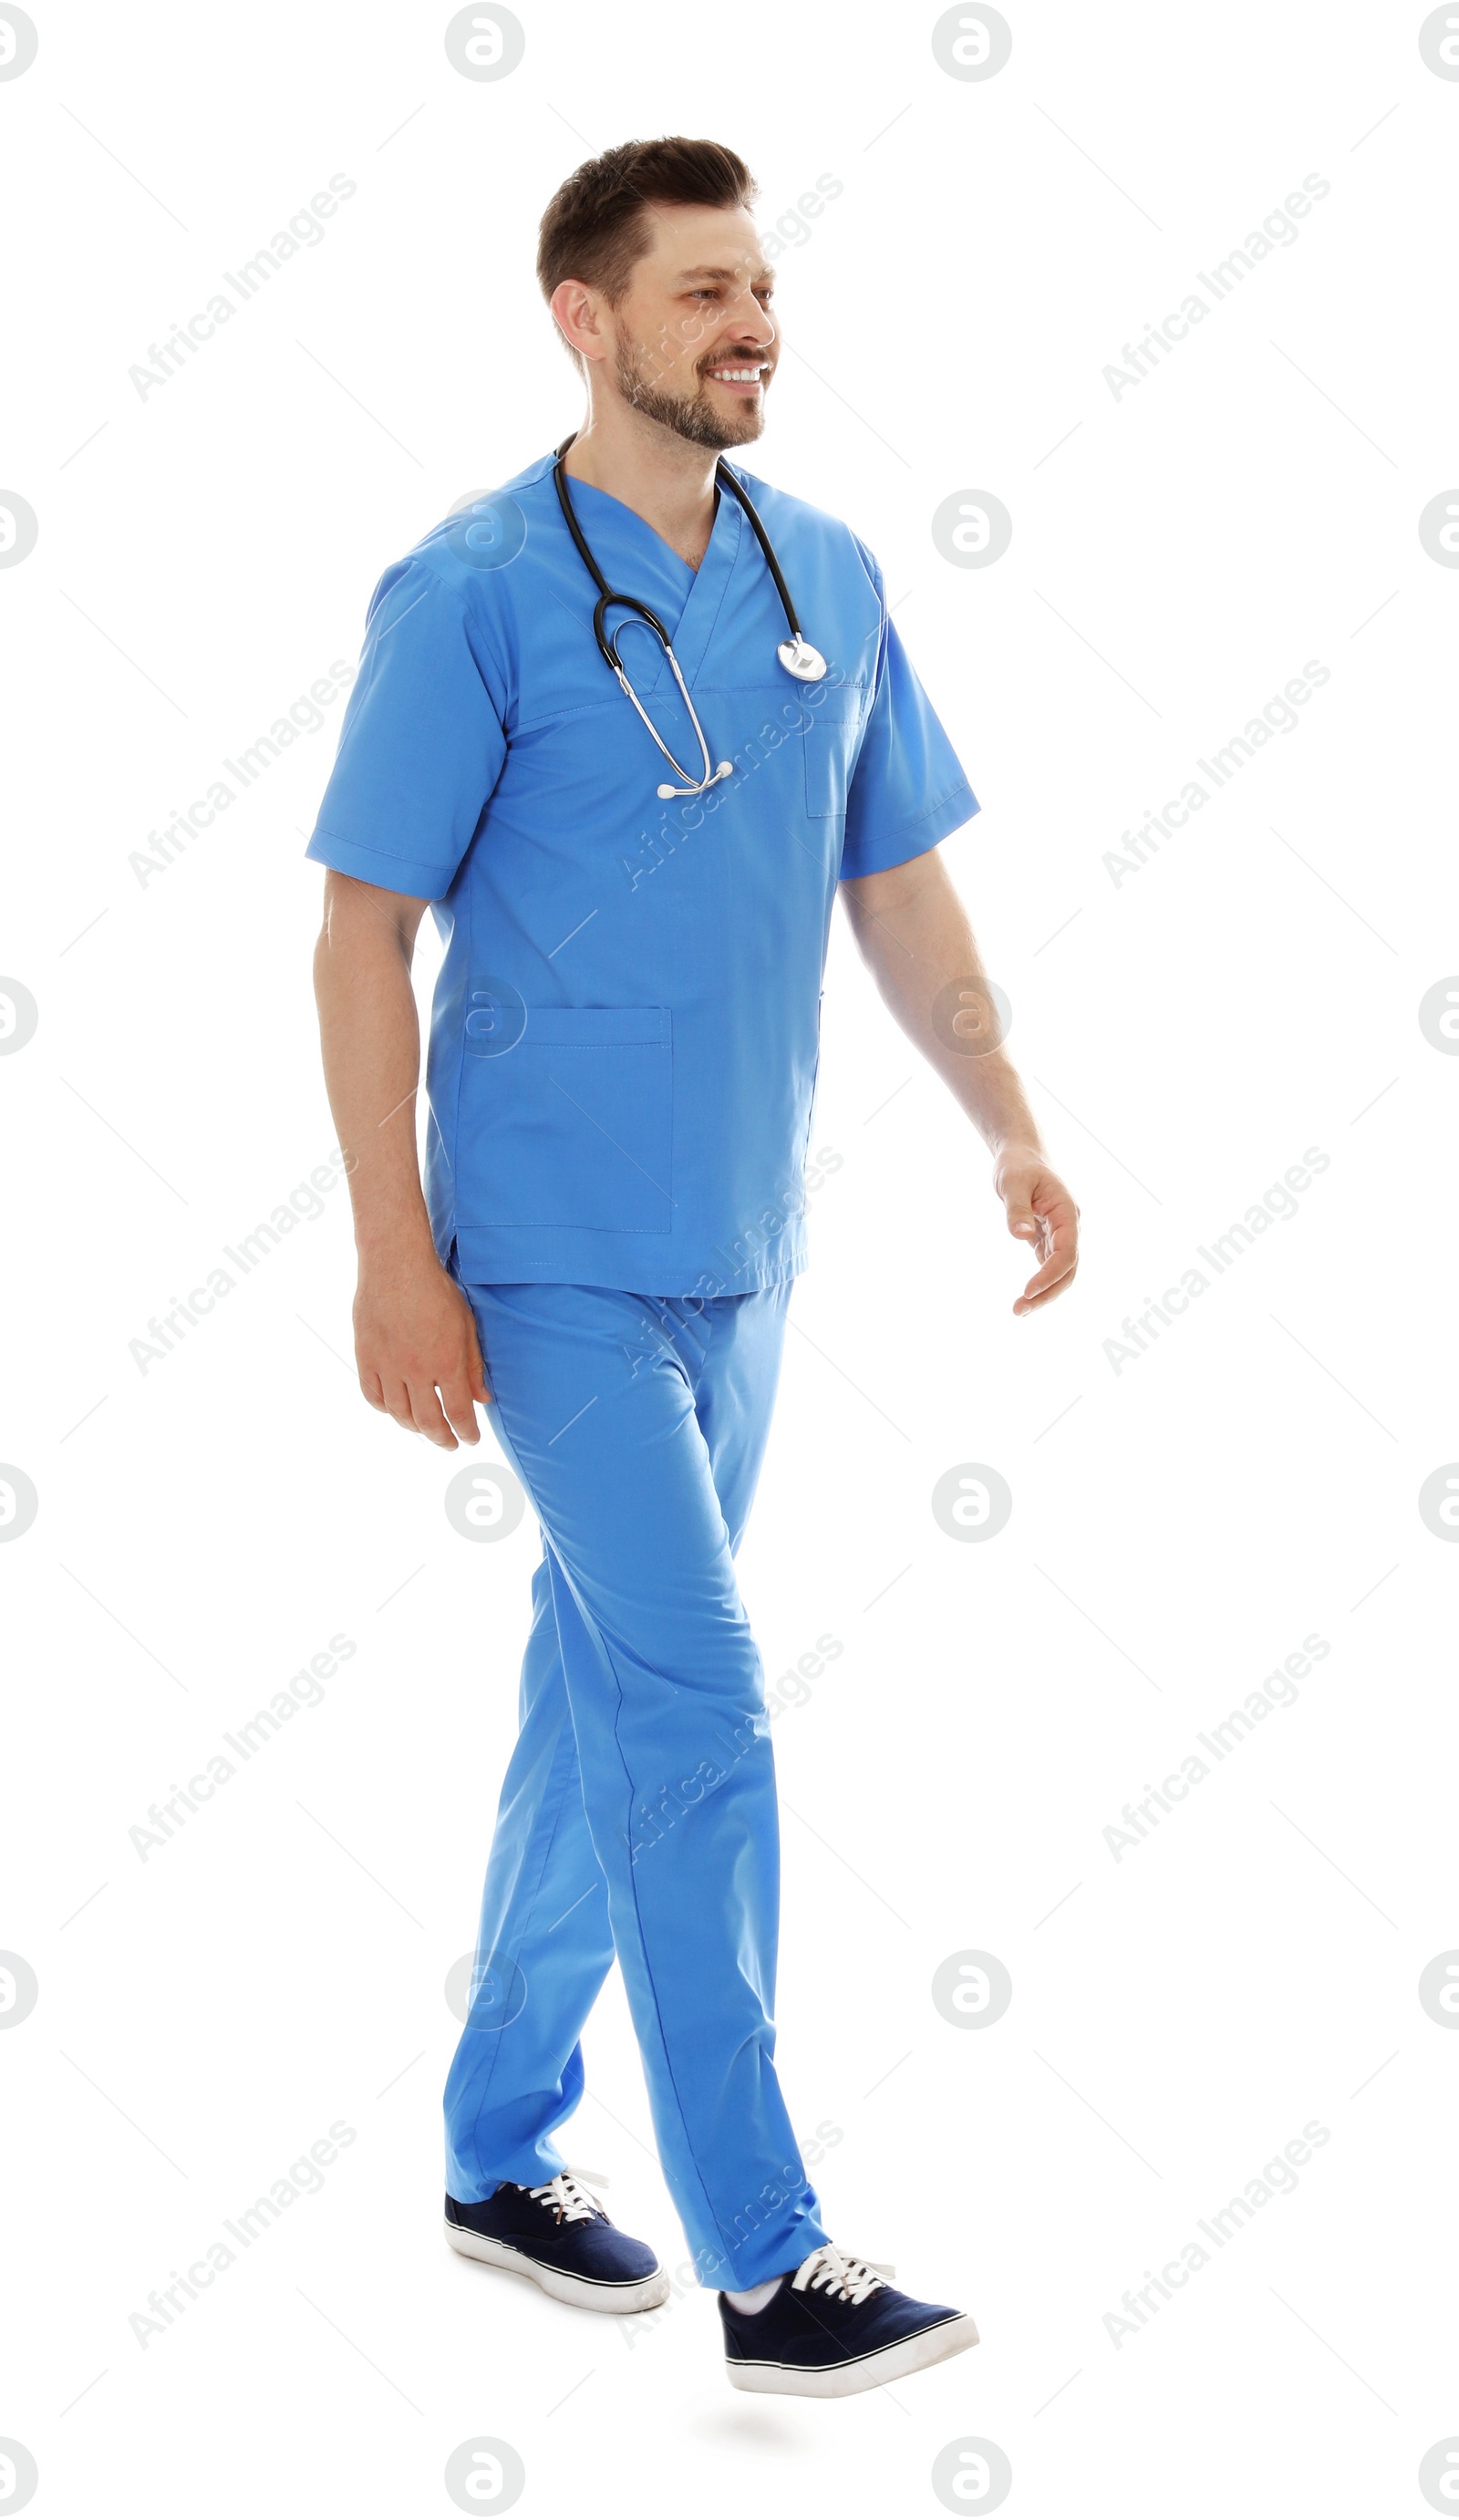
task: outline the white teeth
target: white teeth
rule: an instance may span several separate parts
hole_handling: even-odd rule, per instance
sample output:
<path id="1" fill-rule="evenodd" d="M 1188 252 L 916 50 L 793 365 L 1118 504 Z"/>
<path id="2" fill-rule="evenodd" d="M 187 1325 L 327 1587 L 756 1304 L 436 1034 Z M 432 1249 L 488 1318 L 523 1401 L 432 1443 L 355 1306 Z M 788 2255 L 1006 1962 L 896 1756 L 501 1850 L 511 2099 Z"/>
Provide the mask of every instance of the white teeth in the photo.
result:
<path id="1" fill-rule="evenodd" d="M 757 368 L 745 370 L 724 370 L 711 372 L 718 381 L 752 382 L 757 383 L 760 372 Z"/>

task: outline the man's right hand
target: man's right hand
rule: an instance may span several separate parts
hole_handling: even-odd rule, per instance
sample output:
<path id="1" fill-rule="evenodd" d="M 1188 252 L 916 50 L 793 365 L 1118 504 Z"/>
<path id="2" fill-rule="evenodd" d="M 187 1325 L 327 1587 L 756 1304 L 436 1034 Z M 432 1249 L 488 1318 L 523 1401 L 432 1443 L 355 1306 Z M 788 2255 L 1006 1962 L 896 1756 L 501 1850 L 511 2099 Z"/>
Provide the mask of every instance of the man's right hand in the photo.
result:
<path id="1" fill-rule="evenodd" d="M 362 1260 L 353 1313 L 357 1367 L 363 1396 L 408 1431 L 418 1432 L 446 1451 L 480 1440 L 474 1403 L 490 1400 L 474 1314 L 464 1293 L 432 1251 L 408 1261 Z"/>

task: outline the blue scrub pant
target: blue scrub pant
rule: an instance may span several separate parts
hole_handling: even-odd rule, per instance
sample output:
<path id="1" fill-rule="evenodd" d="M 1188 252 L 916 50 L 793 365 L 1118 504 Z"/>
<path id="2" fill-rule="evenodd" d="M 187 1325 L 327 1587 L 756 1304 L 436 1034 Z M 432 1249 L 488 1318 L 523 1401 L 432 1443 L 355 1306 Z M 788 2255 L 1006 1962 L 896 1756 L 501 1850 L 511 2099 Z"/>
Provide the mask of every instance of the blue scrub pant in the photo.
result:
<path id="1" fill-rule="evenodd" d="M 788 1284 L 690 1301 L 562 1283 L 469 1286 L 493 1397 L 488 1418 L 537 1514 L 544 1542 L 520 1689 L 520 1732 L 501 1794 L 480 1913 L 473 2006 L 446 2082 L 447 2191 L 464 2202 L 485 2198 L 499 2182 L 541 2184 L 565 2166 L 553 2136 L 584 2092 L 581 2026 L 616 1955 L 644 2065 L 660 2158 L 703 2283 L 740 2290 L 795 2267 L 826 2239 L 773 2067 L 780 1849 L 773 1760 L 760 1659 L 739 1595 L 733 1564 L 763 1458 L 783 1347 Z"/>

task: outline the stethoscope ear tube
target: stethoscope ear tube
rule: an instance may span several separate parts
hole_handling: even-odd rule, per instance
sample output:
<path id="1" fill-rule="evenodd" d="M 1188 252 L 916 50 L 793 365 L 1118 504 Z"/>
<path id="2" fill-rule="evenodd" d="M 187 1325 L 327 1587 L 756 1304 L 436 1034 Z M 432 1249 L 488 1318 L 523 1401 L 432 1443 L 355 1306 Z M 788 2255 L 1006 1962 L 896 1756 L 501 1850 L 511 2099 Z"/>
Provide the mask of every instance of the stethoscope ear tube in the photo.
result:
<path id="1" fill-rule="evenodd" d="M 798 681 L 821 681 L 828 671 L 825 658 L 803 636 L 794 605 L 769 537 L 746 487 L 721 460 L 716 466 L 716 480 L 732 489 L 750 521 L 781 600 L 791 637 L 777 647 L 777 656 L 784 669 Z"/>
<path id="2" fill-rule="evenodd" d="M 565 458 L 576 432 L 570 434 L 558 448 L 553 477 L 561 510 L 576 548 L 604 598 L 609 596 L 610 591 L 577 521 L 566 484 Z"/>
<path id="3" fill-rule="evenodd" d="M 716 465 L 715 479 L 730 488 L 740 503 L 752 526 L 776 587 L 793 640 L 802 647 L 809 645 L 803 641 L 798 615 L 767 532 L 745 486 L 721 460 Z"/>

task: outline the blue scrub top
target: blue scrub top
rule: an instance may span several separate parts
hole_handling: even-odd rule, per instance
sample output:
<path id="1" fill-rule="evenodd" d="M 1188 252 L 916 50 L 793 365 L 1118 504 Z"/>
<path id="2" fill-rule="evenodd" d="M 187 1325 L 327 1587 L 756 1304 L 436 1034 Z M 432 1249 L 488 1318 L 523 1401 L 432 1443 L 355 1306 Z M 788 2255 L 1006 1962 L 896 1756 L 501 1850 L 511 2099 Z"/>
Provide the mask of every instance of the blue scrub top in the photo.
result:
<path id="1" fill-rule="evenodd" d="M 837 881 L 898 864 L 932 848 L 978 811 L 978 800 L 890 623 L 877 562 L 843 522 L 744 472 L 808 638 L 829 660 L 825 683 L 797 684 L 776 659 L 786 619 L 761 551 L 737 500 L 721 492 L 705 559 L 695 572 L 645 520 L 608 492 L 570 480 L 575 513 L 609 585 L 648 604 L 664 623 L 716 763 L 731 759 L 734 773 L 699 797 L 659 800 L 660 780 L 678 782 L 598 651 L 591 624 L 598 592 L 561 518 L 549 453 L 478 505 L 436 526 L 381 576 L 308 857 L 366 882 L 430 902 L 445 947 L 430 1028 L 427 1195 L 435 1246 L 468 1282 L 564 1282 L 701 1298 L 765 1286 L 806 1266 L 803 1179 L 819 1053 L 820 994 Z M 657 639 L 617 608 L 607 617 L 638 695 L 678 761 L 698 779 L 701 753 Z"/>

